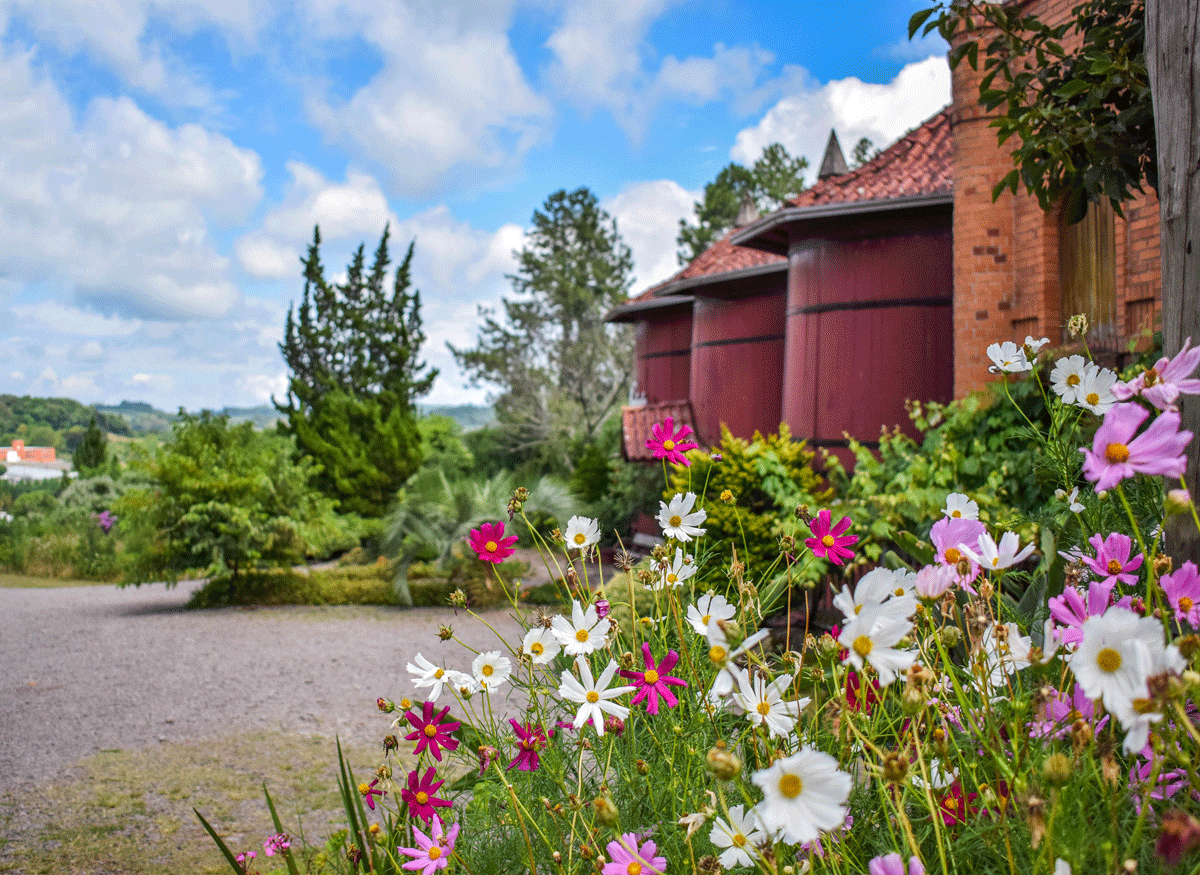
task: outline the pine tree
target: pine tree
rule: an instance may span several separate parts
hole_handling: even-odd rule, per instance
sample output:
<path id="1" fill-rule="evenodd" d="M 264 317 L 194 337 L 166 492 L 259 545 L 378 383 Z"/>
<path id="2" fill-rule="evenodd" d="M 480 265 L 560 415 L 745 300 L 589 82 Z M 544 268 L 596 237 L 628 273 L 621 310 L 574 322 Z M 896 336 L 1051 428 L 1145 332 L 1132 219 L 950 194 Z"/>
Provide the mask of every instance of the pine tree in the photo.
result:
<path id="1" fill-rule="evenodd" d="M 428 392 L 438 373 L 418 358 L 423 339 L 419 292 L 410 289 L 413 244 L 396 270 L 389 295 L 387 287 L 389 229 L 385 228 L 368 271 L 362 244 L 348 264 L 346 282 L 338 286 L 327 281 L 319 255 L 320 235 L 317 227 L 304 264 L 305 287 L 299 307 L 289 309 L 281 351 L 291 373 L 287 403 L 275 405 L 288 418 L 281 428 L 296 437 L 299 452 L 313 457 L 323 468 L 315 482 L 322 491 L 339 501 L 342 509 L 375 517 L 386 512 L 398 488 L 420 465 L 420 439 L 416 427 L 415 399 Z"/>
<path id="2" fill-rule="evenodd" d="M 73 462 L 75 469 L 85 476 L 89 476 L 98 472 L 105 467 L 107 460 L 107 438 L 98 426 L 95 416 L 93 416 L 82 440 L 73 455 Z"/>

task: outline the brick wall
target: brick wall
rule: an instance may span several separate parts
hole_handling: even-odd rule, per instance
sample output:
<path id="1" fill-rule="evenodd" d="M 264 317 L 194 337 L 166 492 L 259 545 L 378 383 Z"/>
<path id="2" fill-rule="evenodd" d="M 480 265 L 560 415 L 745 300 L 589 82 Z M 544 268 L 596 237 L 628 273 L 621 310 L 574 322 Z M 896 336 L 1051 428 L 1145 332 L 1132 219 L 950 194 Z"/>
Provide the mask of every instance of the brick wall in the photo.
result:
<path id="1" fill-rule="evenodd" d="M 1021 342 L 1026 335 L 1049 337 L 1053 344 L 1066 343 L 1065 322 L 1072 314 L 1061 313 L 1057 212 L 1043 213 L 1035 199 L 1019 188 L 1016 195 L 1006 192 L 993 203 L 991 190 L 1012 168 L 1012 142 L 999 146 L 988 115 L 978 103 L 979 74 L 964 60 L 953 73 L 954 200 L 954 393 L 958 398 L 994 380 L 988 373 L 987 344 L 1009 339 Z M 1161 315 L 1161 270 L 1159 258 L 1158 202 L 1152 190 L 1123 205 L 1125 219 L 1115 218 L 1115 252 L 1118 346 L 1121 350 L 1144 329 L 1155 327 Z M 1064 20 L 1077 0 L 1028 0 L 1023 7 L 1050 24 Z"/>

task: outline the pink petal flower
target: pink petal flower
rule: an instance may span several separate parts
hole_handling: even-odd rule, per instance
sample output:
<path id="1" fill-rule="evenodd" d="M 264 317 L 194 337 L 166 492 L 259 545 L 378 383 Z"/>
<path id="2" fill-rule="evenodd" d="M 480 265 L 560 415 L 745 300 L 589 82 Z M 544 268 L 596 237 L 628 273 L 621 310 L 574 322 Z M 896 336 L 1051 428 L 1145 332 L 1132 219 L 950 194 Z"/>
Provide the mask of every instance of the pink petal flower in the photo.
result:
<path id="1" fill-rule="evenodd" d="M 1180 415 L 1169 411 L 1159 415 L 1141 435 L 1134 435 L 1149 413 L 1137 403 L 1123 403 L 1110 409 L 1095 435 L 1092 448 L 1080 448 L 1085 455 L 1083 470 L 1086 477 L 1094 482 L 1097 492 L 1111 489 L 1122 480 L 1139 473 L 1176 478 L 1182 476 L 1186 468 L 1186 456 L 1182 453 L 1192 437 L 1191 431 L 1179 431 Z"/>
<path id="2" fill-rule="evenodd" d="M 859 538 L 855 535 L 842 535 L 851 526 L 851 520 L 847 515 L 831 528 L 831 511 L 823 508 L 809 524 L 814 536 L 805 540 L 805 544 L 817 558 L 827 558 L 835 564 L 842 565 L 845 559 L 851 558 L 854 554 L 846 547 L 856 543 Z"/>
<path id="3" fill-rule="evenodd" d="M 652 426 L 652 438 L 646 441 L 646 448 L 652 450 L 655 459 L 666 459 L 673 464 L 684 466 L 690 466 L 690 462 L 684 454 L 691 449 L 696 449 L 698 445 L 685 439 L 693 432 L 691 428 L 685 424 L 680 425 L 678 432 L 674 430 L 674 417 L 666 417 L 662 424 L 656 424 Z"/>
<path id="4" fill-rule="evenodd" d="M 472 530 L 467 540 L 470 546 L 477 554 L 479 559 L 497 564 L 501 563 L 516 551 L 511 547 L 519 538 L 515 535 L 504 537 L 504 523 L 502 521 L 495 523 L 483 523 L 478 530 Z"/>

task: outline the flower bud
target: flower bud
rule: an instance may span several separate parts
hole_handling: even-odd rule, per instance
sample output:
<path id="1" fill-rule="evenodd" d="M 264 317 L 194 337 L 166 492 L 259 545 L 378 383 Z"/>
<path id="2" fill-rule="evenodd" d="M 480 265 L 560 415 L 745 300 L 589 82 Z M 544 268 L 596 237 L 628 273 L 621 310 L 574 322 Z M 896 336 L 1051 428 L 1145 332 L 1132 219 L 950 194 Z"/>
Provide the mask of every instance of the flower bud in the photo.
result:
<path id="1" fill-rule="evenodd" d="M 604 619 L 608 617 L 611 611 L 611 606 L 609 601 L 604 598 L 599 598 L 594 601 L 593 605 L 596 610 L 598 619 Z"/>
<path id="2" fill-rule="evenodd" d="M 720 501 L 728 505 L 734 503 L 734 494 L 728 489 L 726 489 L 721 492 L 719 497 Z"/>
<path id="3" fill-rule="evenodd" d="M 925 708 L 926 702 L 926 698 L 919 688 L 915 686 L 908 686 L 903 692 L 901 697 L 903 711 L 910 716 L 914 716 L 919 713 Z"/>
<path id="4" fill-rule="evenodd" d="M 962 631 L 956 626 L 946 626 L 941 629 L 939 634 L 944 647 L 948 648 L 952 648 L 962 641 Z"/>
<path id="5" fill-rule="evenodd" d="M 610 715 L 604 722 L 605 731 L 610 733 L 619 738 L 623 734 L 625 727 L 624 722 L 618 717 Z"/>
<path id="6" fill-rule="evenodd" d="M 882 775 L 885 781 L 892 783 L 900 783 L 905 780 L 909 767 L 907 758 L 894 751 L 885 755 L 882 767 Z"/>
<path id="7" fill-rule="evenodd" d="M 1056 752 L 1047 757 L 1043 764 L 1043 776 L 1048 783 L 1057 786 L 1063 786 L 1070 781 L 1072 774 L 1072 764 L 1071 759 L 1061 752 Z"/>
<path id="8" fill-rule="evenodd" d="M 617 826 L 619 813 L 611 798 L 606 794 L 595 799 L 592 804 L 598 820 L 607 826 Z"/>
<path id="9" fill-rule="evenodd" d="M 650 770 L 649 766 L 644 759 L 639 759 L 635 761 L 635 767 L 638 773 L 644 776 L 648 774 Z"/>
<path id="10" fill-rule="evenodd" d="M 391 778 L 393 773 L 392 767 L 386 763 L 382 763 L 376 771 L 376 775 L 382 780 L 387 780 Z"/>
<path id="11" fill-rule="evenodd" d="M 1158 554 L 1153 561 L 1153 565 L 1156 576 L 1161 576 L 1165 574 L 1169 574 L 1172 570 L 1173 563 L 1171 557 L 1165 554 Z"/>
<path id="12" fill-rule="evenodd" d="M 395 704 L 390 700 L 381 697 L 377 699 L 377 706 L 380 711 L 384 713 L 392 713 L 395 709 Z"/>
<path id="13" fill-rule="evenodd" d="M 709 770 L 720 780 L 733 780 L 742 770 L 742 761 L 734 754 L 719 745 L 710 749 L 706 756 L 706 763 Z"/>
<path id="14" fill-rule="evenodd" d="M 556 850 L 552 852 L 552 858 L 556 865 L 562 865 L 562 853 Z"/>
<path id="15" fill-rule="evenodd" d="M 452 627 L 445 625 L 440 625 L 438 635 L 440 639 L 444 641 L 449 640 L 453 637 L 454 633 Z"/>
<path id="16" fill-rule="evenodd" d="M 452 607 L 459 608 L 465 608 L 467 604 L 467 599 L 465 594 L 461 588 L 457 588 L 450 594 L 449 601 Z"/>

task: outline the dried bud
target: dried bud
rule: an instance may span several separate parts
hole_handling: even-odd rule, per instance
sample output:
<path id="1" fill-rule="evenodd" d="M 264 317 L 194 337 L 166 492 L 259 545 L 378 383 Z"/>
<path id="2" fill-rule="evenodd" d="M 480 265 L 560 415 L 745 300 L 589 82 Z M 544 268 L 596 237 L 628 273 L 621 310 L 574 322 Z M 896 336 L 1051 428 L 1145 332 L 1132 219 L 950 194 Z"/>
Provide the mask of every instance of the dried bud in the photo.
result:
<path id="1" fill-rule="evenodd" d="M 1167 515 L 1172 515 L 1185 513 L 1190 511 L 1191 507 L 1191 503 L 1190 494 L 1187 489 L 1175 489 L 1169 490 L 1165 499 L 1164 510 Z"/>
<path id="2" fill-rule="evenodd" d="M 987 601 L 991 599 L 995 591 L 993 584 L 989 580 L 984 580 L 977 587 L 979 595 L 983 600 Z"/>
<path id="3" fill-rule="evenodd" d="M 1086 721 L 1082 719 L 1078 719 L 1072 725 L 1070 732 L 1073 749 L 1077 754 L 1088 747 L 1091 743 L 1094 736 L 1094 732 L 1090 724 Z"/>
<path id="4" fill-rule="evenodd" d="M 621 668 L 628 671 L 633 669 L 635 662 L 635 656 L 630 652 L 626 651 L 621 654 L 619 662 Z"/>
<path id="5" fill-rule="evenodd" d="M 438 634 L 440 639 L 444 641 L 449 640 L 453 637 L 454 633 L 452 627 L 445 625 L 440 625 Z"/>
<path id="6" fill-rule="evenodd" d="M 706 763 L 709 770 L 720 780 L 733 780 L 742 770 L 742 761 L 734 754 L 719 745 L 710 749 L 706 756 Z"/>
<path id="7" fill-rule="evenodd" d="M 573 565 L 567 567 L 564 577 L 565 582 L 569 588 L 573 589 L 578 586 L 578 574 Z"/>
<path id="8" fill-rule="evenodd" d="M 722 502 L 728 505 L 734 503 L 734 494 L 730 490 L 726 489 L 721 492 L 719 497 Z"/>
<path id="9" fill-rule="evenodd" d="M 1165 554 L 1158 554 L 1153 561 L 1153 565 L 1156 576 L 1161 576 L 1165 574 L 1169 574 L 1172 570 L 1173 563 L 1171 557 Z"/>
<path id="10" fill-rule="evenodd" d="M 386 763 L 382 763 L 377 769 L 375 773 L 379 779 L 386 781 L 390 779 L 393 773 L 392 767 Z"/>
<path id="11" fill-rule="evenodd" d="M 583 859 L 591 859 L 595 856 L 595 852 L 590 845 L 582 844 L 579 849 L 580 855 Z"/>
<path id="12" fill-rule="evenodd" d="M 561 852 L 557 851 L 557 850 L 552 852 L 552 858 L 556 865 L 560 865 L 561 866 L 563 858 Z"/>
<path id="13" fill-rule="evenodd" d="M 1200 635 L 1193 633 L 1180 637 L 1175 643 L 1178 647 L 1181 654 L 1186 660 L 1191 661 L 1200 651 Z"/>
<path id="14" fill-rule="evenodd" d="M 614 556 L 614 566 L 621 572 L 628 573 L 632 570 L 634 563 L 632 556 L 626 551 L 623 550 Z"/>
<path id="15" fill-rule="evenodd" d="M 737 580 L 743 576 L 745 569 L 745 564 L 735 558 L 731 562 L 727 575 L 732 580 Z"/>
<path id="16" fill-rule="evenodd" d="M 885 755 L 882 766 L 882 776 L 885 781 L 896 784 L 901 783 L 905 780 L 909 767 L 909 760 L 901 754 L 893 751 Z"/>
<path id="17" fill-rule="evenodd" d="M 904 691 L 901 698 L 903 711 L 910 716 L 914 716 L 924 710 L 926 703 L 926 697 L 918 687 L 909 685 Z"/>
<path id="18" fill-rule="evenodd" d="M 602 823 L 608 826 L 613 826 L 617 825 L 619 812 L 612 800 L 611 797 L 606 794 L 596 798 L 592 803 L 594 809 L 598 820 Z"/>
<path id="19" fill-rule="evenodd" d="M 717 875 L 724 870 L 716 857 L 712 855 L 705 855 L 697 860 L 697 872 L 703 875 Z"/>
<path id="20" fill-rule="evenodd" d="M 1087 314 L 1077 314 L 1070 317 L 1067 324 L 1069 334 L 1072 339 L 1087 334 L 1089 324 Z"/>
<path id="21" fill-rule="evenodd" d="M 955 571 L 959 578 L 966 581 L 971 575 L 971 564 L 969 559 L 963 556 L 955 563 Z"/>
<path id="22" fill-rule="evenodd" d="M 797 519 L 801 521 L 806 525 L 810 525 L 813 519 L 807 504 L 801 504 L 795 508 L 795 515 Z"/>
<path id="23" fill-rule="evenodd" d="M 644 586 L 648 588 L 656 584 L 656 575 L 652 570 L 643 568 L 638 570 L 637 575 L 639 582 Z"/>
<path id="24" fill-rule="evenodd" d="M 596 610 L 598 619 L 603 619 L 609 616 L 611 609 L 610 602 L 604 598 L 598 598 L 592 603 Z"/>
<path id="25" fill-rule="evenodd" d="M 1043 776 L 1048 783 L 1057 786 L 1062 786 L 1068 783 L 1071 779 L 1073 768 L 1071 759 L 1061 752 L 1056 752 L 1047 757 L 1043 764 Z"/>
<path id="26" fill-rule="evenodd" d="M 457 588 L 450 594 L 449 601 L 452 607 L 459 608 L 465 608 L 467 604 L 467 597 L 461 588 Z"/>
<path id="27" fill-rule="evenodd" d="M 625 728 L 624 722 L 616 716 L 610 715 L 604 722 L 605 731 L 611 733 L 618 738 L 622 736 Z"/>
<path id="28" fill-rule="evenodd" d="M 346 853 L 348 858 L 355 867 L 357 867 L 357 865 L 362 858 L 363 853 L 357 846 L 351 845 L 347 849 Z"/>
<path id="29" fill-rule="evenodd" d="M 644 776 L 648 774 L 650 770 L 649 766 L 644 759 L 639 759 L 635 761 L 635 767 L 638 773 Z"/>
<path id="30" fill-rule="evenodd" d="M 666 547 L 662 544 L 657 544 L 652 548 L 651 555 L 651 559 L 657 564 L 665 561 L 669 563 L 670 559 L 670 556 Z"/>
<path id="31" fill-rule="evenodd" d="M 514 499 L 522 503 L 526 502 L 530 496 L 529 490 L 524 487 L 518 487 L 514 490 L 513 497 Z"/>
<path id="32" fill-rule="evenodd" d="M 395 704 L 390 700 L 381 697 L 377 699 L 377 706 L 380 711 L 384 713 L 392 713 L 395 709 Z"/>
<path id="33" fill-rule="evenodd" d="M 384 754 L 387 755 L 390 751 L 398 749 L 398 738 L 394 735 L 386 735 L 383 741 Z"/>

